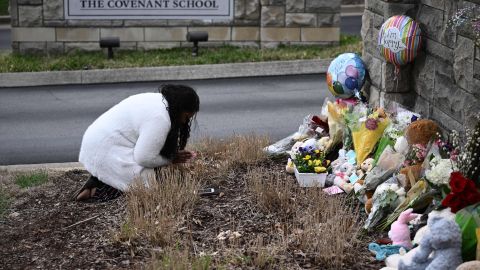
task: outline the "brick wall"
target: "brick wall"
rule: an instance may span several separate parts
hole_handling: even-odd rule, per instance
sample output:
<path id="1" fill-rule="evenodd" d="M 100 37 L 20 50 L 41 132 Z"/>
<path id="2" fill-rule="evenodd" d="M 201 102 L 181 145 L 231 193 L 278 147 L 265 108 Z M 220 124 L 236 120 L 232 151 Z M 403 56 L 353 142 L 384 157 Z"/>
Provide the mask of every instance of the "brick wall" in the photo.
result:
<path id="1" fill-rule="evenodd" d="M 456 130 L 463 131 L 465 126 L 472 127 L 474 120 L 471 116 L 480 111 L 480 52 L 473 29 L 465 27 L 453 28 L 447 25 L 448 21 L 459 8 L 477 6 L 480 12 L 480 0 L 398 0 L 394 1 L 366 0 L 366 8 L 363 16 L 362 35 L 364 42 L 364 48 L 363 57 L 369 70 L 370 78 L 365 90 L 370 96 L 370 102 L 385 106 L 389 101 L 396 101 L 420 113 L 424 116 L 435 120 L 446 130 Z M 394 66 L 385 61 L 377 45 L 378 33 L 383 22 L 393 15 L 408 15 L 418 22 L 422 30 L 424 45 L 422 51 L 413 63 L 402 67 L 397 87 L 394 77 Z"/>
<path id="2" fill-rule="evenodd" d="M 234 21 L 222 20 L 203 21 L 198 20 L 64 20 L 64 0 L 10 0 L 12 23 L 12 47 L 15 52 L 28 53 L 66 53 L 76 50 L 100 50 L 98 43 L 100 38 L 114 35 L 120 37 L 122 49 L 146 50 L 150 49 L 192 46 L 184 40 L 188 31 L 204 30 L 209 32 L 209 41 L 201 44 L 203 46 L 217 46 L 225 44 L 229 44 L 237 46 L 274 47 L 280 44 L 311 44 L 328 45 L 338 43 L 340 34 L 340 0 L 234 0 Z"/>

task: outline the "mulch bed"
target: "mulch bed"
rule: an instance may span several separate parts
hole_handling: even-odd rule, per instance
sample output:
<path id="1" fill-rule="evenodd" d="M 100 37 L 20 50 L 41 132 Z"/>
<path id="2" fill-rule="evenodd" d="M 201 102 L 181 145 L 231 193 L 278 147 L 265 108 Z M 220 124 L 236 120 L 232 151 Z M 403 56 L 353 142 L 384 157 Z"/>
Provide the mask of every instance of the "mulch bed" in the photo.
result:
<path id="1" fill-rule="evenodd" d="M 119 231 L 125 217 L 125 199 L 121 198 L 111 202 L 95 204 L 77 203 L 71 200 L 72 194 L 81 187 L 88 177 L 86 171 L 72 170 L 51 175 L 49 183 L 39 187 L 31 188 L 13 202 L 5 217 L 0 219 L 0 269 L 135 269 L 144 268 L 151 260 L 149 252 L 138 252 L 138 247 L 133 248 L 127 243 L 121 243 L 114 240 L 114 234 Z M 222 256 L 228 250 L 237 250 L 247 256 L 251 250 L 242 247 L 254 246 L 260 235 L 268 244 L 273 230 L 277 229 L 274 217 L 258 211 L 246 189 L 243 177 L 244 170 L 240 169 L 217 182 L 222 192 L 221 196 L 200 198 L 185 226 L 179 229 L 179 233 L 188 235 L 192 239 L 194 255 L 206 254 L 221 260 Z M 278 257 L 269 266 L 274 267 L 277 262 L 289 269 L 316 269 L 320 266 L 289 252 L 283 256 Z M 382 267 L 368 251 L 366 242 L 361 250 L 351 250 L 356 256 L 356 262 L 343 269 L 378 269 Z M 217 240 L 218 234 L 227 230 L 240 232 L 242 236 L 232 242 Z M 272 169 L 282 169 L 284 165 L 271 163 Z M 95 217 L 88 221 L 75 225 L 73 224 Z"/>

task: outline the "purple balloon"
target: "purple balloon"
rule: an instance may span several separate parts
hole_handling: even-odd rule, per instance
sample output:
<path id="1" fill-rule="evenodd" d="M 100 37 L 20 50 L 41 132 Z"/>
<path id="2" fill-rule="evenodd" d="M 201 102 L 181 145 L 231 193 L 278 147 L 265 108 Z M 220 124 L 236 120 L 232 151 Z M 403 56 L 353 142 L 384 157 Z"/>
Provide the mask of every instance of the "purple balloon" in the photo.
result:
<path id="1" fill-rule="evenodd" d="M 352 65 L 350 65 L 346 67 L 346 75 L 349 77 L 358 78 L 359 74 L 358 70 L 357 69 L 357 68 Z"/>
<path id="2" fill-rule="evenodd" d="M 345 81 L 345 86 L 349 89 L 351 90 L 358 89 L 358 83 L 357 79 L 356 79 L 352 77 L 348 77 Z"/>

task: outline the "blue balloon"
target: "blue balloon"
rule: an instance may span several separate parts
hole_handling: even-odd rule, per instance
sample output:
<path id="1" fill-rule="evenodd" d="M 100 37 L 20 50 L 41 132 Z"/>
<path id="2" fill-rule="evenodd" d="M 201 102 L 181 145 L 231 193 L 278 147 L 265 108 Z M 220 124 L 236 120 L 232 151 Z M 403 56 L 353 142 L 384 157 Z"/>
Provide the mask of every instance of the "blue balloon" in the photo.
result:
<path id="1" fill-rule="evenodd" d="M 340 55 L 332 61 L 328 69 L 327 74 L 327 83 L 331 92 L 335 96 L 339 98 L 350 98 L 355 96 L 355 92 L 360 91 L 365 82 L 366 70 L 366 66 L 361 58 L 357 55 L 353 53 L 345 53 Z M 353 66 L 358 72 L 358 78 L 349 77 L 345 78 L 346 70 L 348 66 Z M 339 91 L 340 86 L 344 91 Z"/>
<path id="2" fill-rule="evenodd" d="M 349 90 L 353 90 L 357 89 L 358 91 L 358 83 L 356 79 L 352 77 L 348 77 L 345 81 L 345 85 Z"/>

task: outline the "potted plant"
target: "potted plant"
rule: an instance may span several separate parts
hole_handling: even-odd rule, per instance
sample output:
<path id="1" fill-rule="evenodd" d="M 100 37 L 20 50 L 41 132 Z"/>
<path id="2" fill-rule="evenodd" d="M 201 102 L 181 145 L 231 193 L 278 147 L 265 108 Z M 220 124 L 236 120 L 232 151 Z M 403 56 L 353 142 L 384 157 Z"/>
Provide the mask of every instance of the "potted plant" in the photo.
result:
<path id="1" fill-rule="evenodd" d="M 294 168 L 295 175 L 298 182 L 301 187 L 324 187 L 328 168 L 330 161 L 325 159 L 325 153 L 317 149 L 313 150 L 304 149 L 300 148 L 298 152 L 295 155 L 293 160 Z"/>

